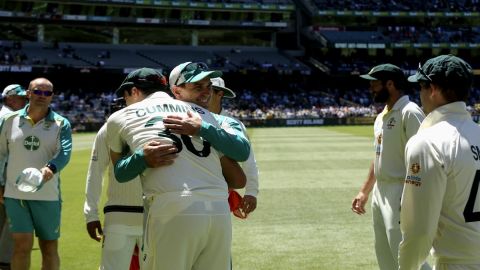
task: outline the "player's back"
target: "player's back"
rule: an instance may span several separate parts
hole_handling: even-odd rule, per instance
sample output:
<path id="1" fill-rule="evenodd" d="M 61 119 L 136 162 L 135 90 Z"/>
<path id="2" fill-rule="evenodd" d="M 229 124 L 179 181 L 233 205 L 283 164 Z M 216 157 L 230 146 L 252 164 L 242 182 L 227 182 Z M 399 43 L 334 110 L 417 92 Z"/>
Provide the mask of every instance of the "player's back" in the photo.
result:
<path id="1" fill-rule="evenodd" d="M 435 255 L 440 262 L 449 263 L 480 263 L 480 257 L 477 253 L 480 249 L 480 196 L 479 192 L 480 174 L 480 127 L 470 119 L 451 119 L 438 124 L 429 131 L 431 135 L 436 133 L 442 135 L 434 137 L 442 141 L 433 142 L 438 151 L 444 155 L 444 162 L 447 179 L 445 194 L 437 194 L 444 197 L 436 237 L 433 244 Z"/>
<path id="2" fill-rule="evenodd" d="M 197 136 L 175 135 L 164 128 L 163 118 L 172 115 L 187 117 L 187 111 L 199 115 L 202 119 L 213 125 L 218 126 L 213 116 L 206 110 L 195 105 L 170 98 L 166 93 L 156 92 L 144 100 L 129 106 L 113 116 L 118 122 L 125 123 L 118 131 L 132 150 L 140 149 L 148 142 L 152 140 L 159 140 L 166 143 L 174 143 L 178 150 L 178 156 L 172 165 L 156 168 L 147 168 L 141 176 L 145 195 L 161 194 L 171 192 L 198 193 L 215 197 L 226 198 L 227 192 L 227 185 L 223 177 L 220 162 L 220 154 L 207 142 Z"/>

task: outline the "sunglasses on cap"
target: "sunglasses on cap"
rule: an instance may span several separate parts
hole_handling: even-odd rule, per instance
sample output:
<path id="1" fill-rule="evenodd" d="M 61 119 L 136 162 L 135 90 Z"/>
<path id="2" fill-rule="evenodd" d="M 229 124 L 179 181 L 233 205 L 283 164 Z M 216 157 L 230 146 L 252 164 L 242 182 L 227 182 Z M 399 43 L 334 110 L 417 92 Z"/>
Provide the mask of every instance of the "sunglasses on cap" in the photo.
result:
<path id="1" fill-rule="evenodd" d="M 421 63 L 419 63 L 419 68 L 418 66 L 417 72 L 421 74 L 423 77 L 427 78 L 427 79 L 430 83 L 434 81 L 430 78 L 430 76 L 425 73 L 422 68 Z"/>
<path id="2" fill-rule="evenodd" d="M 53 95 L 53 91 L 51 91 L 45 90 L 45 91 L 37 89 L 34 89 L 33 88 L 32 93 L 39 96 L 44 96 L 49 97 Z"/>
<path id="3" fill-rule="evenodd" d="M 175 82 L 174 85 L 180 85 L 184 83 L 191 78 L 201 73 L 201 72 L 208 71 L 208 67 L 207 64 L 200 62 L 192 62 L 187 65 L 180 71 L 180 75 L 179 76 Z"/>

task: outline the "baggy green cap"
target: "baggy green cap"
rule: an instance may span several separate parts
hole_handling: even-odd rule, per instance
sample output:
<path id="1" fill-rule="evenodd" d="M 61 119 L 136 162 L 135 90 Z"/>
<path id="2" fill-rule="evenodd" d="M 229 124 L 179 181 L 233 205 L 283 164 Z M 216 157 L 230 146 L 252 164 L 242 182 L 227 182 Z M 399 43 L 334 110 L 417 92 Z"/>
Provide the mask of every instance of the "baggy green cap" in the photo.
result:
<path id="1" fill-rule="evenodd" d="M 124 90 L 128 89 L 134 86 L 137 86 L 142 89 L 146 89 L 167 90 L 167 81 L 165 77 L 158 70 L 150 68 L 140 68 L 129 73 L 120 86 L 114 93 L 118 96 L 123 96 Z"/>
<path id="2" fill-rule="evenodd" d="M 421 81 L 443 83 L 447 82 L 451 85 L 455 85 L 456 83 L 463 84 L 471 84 L 473 81 L 473 73 L 470 65 L 462 59 L 450 54 L 448 55 L 441 55 L 427 60 L 423 66 L 419 65 L 416 73 L 408 78 L 408 81 L 413 82 Z"/>
<path id="3" fill-rule="evenodd" d="M 367 74 L 361 75 L 360 76 L 361 78 L 369 80 L 379 80 L 398 79 L 405 80 L 405 75 L 403 71 L 398 66 L 391 64 L 388 63 L 384 64 L 378 65 L 372 68 Z"/>

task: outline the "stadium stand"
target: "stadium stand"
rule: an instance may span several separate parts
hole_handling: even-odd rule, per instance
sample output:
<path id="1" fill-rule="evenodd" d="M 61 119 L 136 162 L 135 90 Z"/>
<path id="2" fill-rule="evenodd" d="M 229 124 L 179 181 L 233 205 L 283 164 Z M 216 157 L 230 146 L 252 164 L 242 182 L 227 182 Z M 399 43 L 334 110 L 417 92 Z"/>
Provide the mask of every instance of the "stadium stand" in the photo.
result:
<path id="1" fill-rule="evenodd" d="M 443 11 L 462 11 L 473 12 L 478 11 L 479 5 L 479 0 L 461 0 L 455 1 L 451 0 L 443 1 L 438 0 L 436 1 L 421 1 L 409 0 L 387 1 L 363 0 L 344 0 L 340 1 L 330 0 L 314 0 L 314 2 L 320 10 L 361 10 L 384 11 L 430 11 L 434 12 Z"/>
<path id="2" fill-rule="evenodd" d="M 128 72 L 139 67 L 159 68 L 165 75 L 178 63 L 188 61 L 206 62 L 211 68 L 222 70 L 228 86 L 236 91 L 238 97 L 227 105 L 227 109 L 235 116 L 250 123 L 266 123 L 258 120 L 294 119 L 343 119 L 355 117 L 371 118 L 380 110 L 372 103 L 367 83 L 357 78 L 376 64 L 388 62 L 398 65 L 411 75 L 421 63 L 435 54 L 453 53 L 470 60 L 479 75 L 480 28 L 476 26 L 480 19 L 477 13 L 478 0 L 416 2 L 412 0 L 384 1 L 361 0 L 357 1 L 305 0 L 239 0 L 229 1 L 215 0 L 183 1 L 133 1 L 128 0 L 50 1 L 25 0 L 20 2 L 7 0 L 0 3 L 0 40 L 0 78 L 4 83 L 28 82 L 33 76 L 46 76 L 52 79 L 59 90 L 54 102 L 55 108 L 69 118 L 77 131 L 97 129 L 109 114 L 108 105 L 113 99 L 113 91 Z M 477 87 L 467 103 L 475 114 L 480 91 Z M 414 101 L 419 102 L 417 89 L 406 89 Z"/>

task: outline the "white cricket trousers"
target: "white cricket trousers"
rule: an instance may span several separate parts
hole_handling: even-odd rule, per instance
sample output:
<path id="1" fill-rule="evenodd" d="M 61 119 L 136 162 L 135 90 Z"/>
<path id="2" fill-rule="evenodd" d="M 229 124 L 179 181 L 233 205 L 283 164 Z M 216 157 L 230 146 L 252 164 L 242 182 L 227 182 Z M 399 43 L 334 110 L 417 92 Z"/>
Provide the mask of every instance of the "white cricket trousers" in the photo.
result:
<path id="1" fill-rule="evenodd" d="M 398 269 L 398 257 L 399 245 L 402 239 L 400 227 L 400 215 L 401 199 L 404 185 L 404 181 L 377 181 L 373 189 L 372 202 L 372 210 L 375 241 L 375 248 L 378 265 L 380 270 L 387 270 Z M 421 269 L 426 270 L 431 269 L 428 264 L 424 264 Z"/>
<path id="2" fill-rule="evenodd" d="M 183 196 L 178 193 L 166 193 L 146 198 L 146 208 L 148 213 L 145 230 L 142 270 L 230 270 L 232 232 L 231 219 L 226 194 L 225 199 L 211 198 L 199 195 Z"/>
<path id="3" fill-rule="evenodd" d="M 101 263 L 100 270 L 129 270 L 134 249 L 137 244 L 140 250 L 141 247 L 143 228 L 140 226 L 111 225 L 104 228 L 104 241 L 102 247 Z"/>

